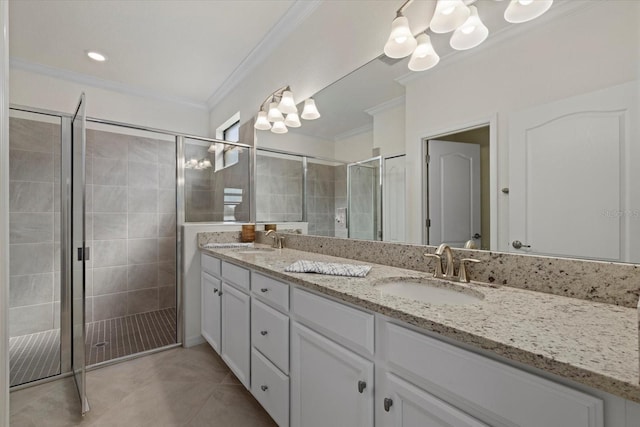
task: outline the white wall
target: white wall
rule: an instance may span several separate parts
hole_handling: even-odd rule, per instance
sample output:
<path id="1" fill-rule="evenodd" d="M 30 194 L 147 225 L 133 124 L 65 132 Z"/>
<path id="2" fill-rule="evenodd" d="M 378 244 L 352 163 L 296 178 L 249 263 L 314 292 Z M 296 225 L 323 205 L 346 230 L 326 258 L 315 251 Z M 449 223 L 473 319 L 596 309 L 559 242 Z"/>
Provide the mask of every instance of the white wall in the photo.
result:
<path id="1" fill-rule="evenodd" d="M 0 1 L 0 8 L 0 427 L 9 427 L 9 348 L 8 344 L 9 334 L 8 320 L 9 272 L 9 262 L 8 258 L 9 252 L 9 140 L 8 133 L 9 129 L 8 108 L 9 53 L 8 36 L 8 1 Z"/>
<path id="2" fill-rule="evenodd" d="M 486 44 L 474 50 L 442 62 L 437 67 L 406 83 L 406 149 L 408 161 L 407 186 L 407 236 L 412 236 L 412 243 L 421 243 L 422 229 L 422 174 L 421 139 L 476 121 L 488 119 L 497 112 L 498 188 L 509 187 L 507 163 L 508 159 L 508 121 L 510 113 L 563 98 L 638 79 L 639 26 L 640 2 L 630 1 L 611 2 L 599 2 L 537 26 L 526 27 L 520 32 Z M 505 250 L 508 236 L 508 196 L 498 193 L 498 238 L 500 250 Z"/>
<path id="3" fill-rule="evenodd" d="M 293 31 L 282 44 L 275 48 L 266 60 L 260 64 L 227 96 L 217 104 L 211 113 L 211 132 L 235 112 L 240 111 L 241 122 L 245 122 L 254 116 L 264 99 L 280 87 L 290 85 L 296 97 L 296 101 L 300 101 L 310 96 L 379 55 L 388 35 L 389 27 L 401 2 L 387 1 L 323 1 L 314 12 Z M 426 13 L 424 2 L 418 2 L 410 9 L 410 13 Z M 416 16 L 414 22 L 424 21 Z"/>
<path id="4" fill-rule="evenodd" d="M 402 103 L 373 113 L 373 144 L 374 148 L 380 148 L 380 155 L 385 156 L 397 155 L 405 153 L 405 110 L 404 99 L 401 99 Z"/>
<path id="5" fill-rule="evenodd" d="M 209 119 L 206 107 L 199 107 L 182 103 L 123 93 L 34 72 L 28 70 L 12 67 L 10 73 L 10 87 L 11 91 L 10 102 L 14 104 L 70 113 L 74 111 L 82 90 L 87 94 L 87 116 L 150 127 L 165 130 L 203 136 L 207 136 L 209 131 Z"/>
<path id="6" fill-rule="evenodd" d="M 256 146 L 259 148 L 270 148 L 289 152 L 330 159 L 334 159 L 334 146 L 332 141 L 305 135 L 290 131 L 286 134 L 275 134 L 269 131 L 256 131 Z"/>
<path id="7" fill-rule="evenodd" d="M 335 159 L 346 162 L 354 162 L 368 159 L 373 157 L 373 142 L 374 138 L 372 129 L 349 137 L 336 140 L 334 144 L 335 148 Z"/>

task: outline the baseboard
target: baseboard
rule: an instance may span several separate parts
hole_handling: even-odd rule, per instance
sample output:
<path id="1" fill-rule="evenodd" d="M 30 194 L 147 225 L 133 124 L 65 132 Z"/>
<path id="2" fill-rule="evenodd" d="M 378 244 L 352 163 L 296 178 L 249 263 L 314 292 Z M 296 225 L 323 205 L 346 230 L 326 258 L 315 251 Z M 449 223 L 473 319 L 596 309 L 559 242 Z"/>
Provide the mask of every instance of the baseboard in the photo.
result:
<path id="1" fill-rule="evenodd" d="M 204 338 L 200 335 L 196 335 L 198 336 L 187 337 L 184 341 L 184 346 L 185 348 L 189 348 L 206 342 Z"/>

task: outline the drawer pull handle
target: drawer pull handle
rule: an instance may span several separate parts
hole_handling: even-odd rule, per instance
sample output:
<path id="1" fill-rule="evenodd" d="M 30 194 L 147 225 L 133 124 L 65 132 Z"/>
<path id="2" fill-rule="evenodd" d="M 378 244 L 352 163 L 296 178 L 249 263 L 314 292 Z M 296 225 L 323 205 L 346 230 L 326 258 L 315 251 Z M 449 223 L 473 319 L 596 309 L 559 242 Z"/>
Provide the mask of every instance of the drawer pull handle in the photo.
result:
<path id="1" fill-rule="evenodd" d="M 358 392 L 362 394 L 367 385 L 365 381 L 358 381 Z"/>
<path id="2" fill-rule="evenodd" d="M 388 398 L 385 398 L 384 401 L 384 410 L 387 412 L 389 412 L 391 407 L 393 404 L 393 403 L 392 399 Z"/>
<path id="3" fill-rule="evenodd" d="M 268 292 L 268 288 L 261 288 L 260 291 L 264 293 Z"/>
<path id="4" fill-rule="evenodd" d="M 218 289 L 214 288 L 214 294 L 218 293 Z"/>
<path id="5" fill-rule="evenodd" d="M 264 330 L 259 333 L 263 336 L 266 336 L 268 333 L 268 331 Z"/>
<path id="6" fill-rule="evenodd" d="M 264 385 L 260 386 L 260 387 L 262 391 L 266 391 L 268 390 L 268 386 L 267 385 Z"/>
<path id="7" fill-rule="evenodd" d="M 218 294 L 220 296 L 224 295 L 222 294 L 224 293 L 220 290 Z"/>

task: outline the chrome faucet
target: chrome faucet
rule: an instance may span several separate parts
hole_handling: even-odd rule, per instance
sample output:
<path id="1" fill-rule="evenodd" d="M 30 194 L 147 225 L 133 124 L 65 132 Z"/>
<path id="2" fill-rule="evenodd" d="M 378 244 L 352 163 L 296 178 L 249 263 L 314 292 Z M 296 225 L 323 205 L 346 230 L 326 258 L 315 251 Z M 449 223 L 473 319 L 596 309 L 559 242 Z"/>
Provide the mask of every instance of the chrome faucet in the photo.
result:
<path id="1" fill-rule="evenodd" d="M 273 242 L 272 246 L 273 248 L 282 249 L 284 246 L 284 236 L 280 236 L 275 230 L 269 230 L 265 233 L 265 237 L 271 235 Z"/>

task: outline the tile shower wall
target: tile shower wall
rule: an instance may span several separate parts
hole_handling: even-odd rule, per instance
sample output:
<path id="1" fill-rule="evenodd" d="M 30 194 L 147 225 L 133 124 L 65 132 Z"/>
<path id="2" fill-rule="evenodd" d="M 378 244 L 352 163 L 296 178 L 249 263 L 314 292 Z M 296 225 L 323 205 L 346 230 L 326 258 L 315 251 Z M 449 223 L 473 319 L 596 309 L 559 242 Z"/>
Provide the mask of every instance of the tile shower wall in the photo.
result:
<path id="1" fill-rule="evenodd" d="M 87 130 L 87 238 L 92 249 L 92 258 L 88 264 L 86 292 L 87 296 L 87 321 L 95 321 L 166 308 L 175 307 L 176 295 L 176 183 L 175 142 L 158 140 L 103 131 Z"/>
<path id="2" fill-rule="evenodd" d="M 262 154 L 258 154 L 256 160 L 256 195 L 257 211 L 256 220 L 259 222 L 302 221 L 302 190 L 303 174 L 302 161 Z"/>
<path id="3" fill-rule="evenodd" d="M 376 211 L 376 206 L 378 206 L 378 201 L 376 187 L 378 179 L 378 169 L 366 166 L 354 165 L 351 168 L 350 184 L 351 188 L 350 219 L 349 223 L 350 231 L 350 237 L 355 239 L 376 240 L 376 221 L 379 216 Z"/>
<path id="4" fill-rule="evenodd" d="M 309 162 L 307 170 L 308 174 L 307 186 L 308 192 L 307 196 L 308 210 L 308 233 L 321 236 L 335 236 L 335 214 L 336 202 L 335 198 L 336 182 L 336 166 Z"/>
<path id="5" fill-rule="evenodd" d="M 10 142 L 10 202 L 10 243 L 9 324 L 11 337 L 58 328 L 60 292 L 60 155 L 61 151 L 60 124 L 46 123 L 34 120 L 11 118 L 9 134 Z"/>

